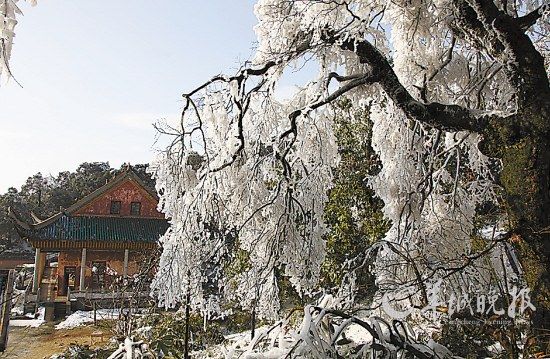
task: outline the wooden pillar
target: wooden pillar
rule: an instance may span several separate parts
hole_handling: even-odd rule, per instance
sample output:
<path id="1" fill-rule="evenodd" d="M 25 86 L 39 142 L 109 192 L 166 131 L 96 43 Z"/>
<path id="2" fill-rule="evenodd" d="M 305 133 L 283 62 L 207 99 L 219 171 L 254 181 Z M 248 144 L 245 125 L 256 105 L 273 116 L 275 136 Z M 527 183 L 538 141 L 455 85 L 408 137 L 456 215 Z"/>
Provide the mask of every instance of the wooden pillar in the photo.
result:
<path id="1" fill-rule="evenodd" d="M 12 268 L 7 274 L 6 271 L 2 271 L 3 281 L 2 288 L 3 292 L 1 296 L 3 301 L 0 305 L 1 310 L 0 313 L 0 352 L 4 352 L 6 348 L 8 337 L 8 329 L 12 300 L 11 302 L 14 280 L 15 276 L 15 272 Z"/>
<path id="2" fill-rule="evenodd" d="M 71 293 L 71 289 L 69 288 L 67 288 L 67 292 L 66 307 L 66 314 L 67 316 L 71 314 L 71 298 L 70 300 Z"/>
<path id="3" fill-rule="evenodd" d="M 47 253 L 46 252 L 41 250 L 40 256 L 39 274 L 38 272 L 39 278 L 39 288 L 40 290 L 40 285 L 42 281 L 42 277 L 43 278 L 46 265 L 46 257 Z"/>
<path id="4" fill-rule="evenodd" d="M 86 264 L 86 248 L 83 248 L 82 250 L 82 254 L 80 266 L 80 278 L 79 289 L 80 291 L 84 291 L 85 289 L 85 284 Z"/>
<path id="5" fill-rule="evenodd" d="M 129 250 L 127 249 L 125 249 L 124 254 L 124 262 L 123 273 L 123 277 L 126 278 L 128 274 L 128 268 Z"/>
<path id="6" fill-rule="evenodd" d="M 40 274 L 41 270 L 41 253 L 40 248 L 36 248 L 35 253 L 34 269 L 33 280 L 33 284 L 32 291 L 33 293 L 37 293 L 41 279 Z"/>

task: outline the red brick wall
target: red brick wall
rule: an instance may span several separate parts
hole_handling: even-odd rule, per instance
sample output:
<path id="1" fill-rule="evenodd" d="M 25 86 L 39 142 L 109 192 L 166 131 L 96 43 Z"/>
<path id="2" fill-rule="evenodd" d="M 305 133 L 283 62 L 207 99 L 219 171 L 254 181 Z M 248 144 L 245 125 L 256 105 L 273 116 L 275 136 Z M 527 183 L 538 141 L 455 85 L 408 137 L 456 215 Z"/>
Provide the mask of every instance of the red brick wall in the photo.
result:
<path id="1" fill-rule="evenodd" d="M 141 213 L 140 217 L 149 218 L 164 218 L 164 215 L 156 210 L 157 202 L 140 186 L 132 180 L 128 179 L 117 186 L 111 189 L 82 208 L 77 211 L 74 215 L 99 215 L 112 216 L 110 213 L 111 205 L 111 201 L 122 201 L 120 215 L 113 216 L 130 216 L 130 210 L 131 202 L 141 202 Z"/>

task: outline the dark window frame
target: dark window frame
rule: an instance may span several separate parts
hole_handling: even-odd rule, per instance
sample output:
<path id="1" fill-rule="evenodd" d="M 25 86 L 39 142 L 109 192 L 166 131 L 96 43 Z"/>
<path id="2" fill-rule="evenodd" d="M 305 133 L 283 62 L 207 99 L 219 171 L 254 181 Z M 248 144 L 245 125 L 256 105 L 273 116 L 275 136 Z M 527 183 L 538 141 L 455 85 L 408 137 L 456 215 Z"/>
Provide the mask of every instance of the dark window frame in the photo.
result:
<path id="1" fill-rule="evenodd" d="M 70 290 L 72 291 L 76 289 L 77 277 L 78 272 L 77 271 L 77 266 L 65 266 L 63 272 L 63 286 L 61 289 L 61 295 L 66 296 L 68 291 Z"/>
<path id="2" fill-rule="evenodd" d="M 131 202 L 130 207 L 130 215 L 135 216 L 139 216 L 141 215 L 142 203 L 138 201 L 134 201 L 136 202 Z M 137 206 L 137 211 L 134 210 L 135 207 L 133 206 Z"/>
<path id="3" fill-rule="evenodd" d="M 110 214 L 121 214 L 122 204 L 122 202 L 120 201 L 111 201 L 110 210 Z M 118 209 L 117 207 L 118 205 Z"/>

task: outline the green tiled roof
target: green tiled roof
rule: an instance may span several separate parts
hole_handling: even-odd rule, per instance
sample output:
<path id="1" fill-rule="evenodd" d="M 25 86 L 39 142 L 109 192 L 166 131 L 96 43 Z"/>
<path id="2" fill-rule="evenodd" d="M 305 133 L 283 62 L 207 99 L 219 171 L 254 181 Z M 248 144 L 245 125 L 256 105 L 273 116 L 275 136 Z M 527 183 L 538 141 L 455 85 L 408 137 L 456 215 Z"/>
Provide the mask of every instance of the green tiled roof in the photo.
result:
<path id="1" fill-rule="evenodd" d="M 45 226 L 38 228 L 31 227 L 27 229 L 23 229 L 24 235 L 28 238 L 34 240 L 58 240 L 81 241 L 104 241 L 127 242 L 156 242 L 166 231 L 168 227 L 168 223 L 165 219 L 114 217 L 69 216 L 64 214 Z"/>

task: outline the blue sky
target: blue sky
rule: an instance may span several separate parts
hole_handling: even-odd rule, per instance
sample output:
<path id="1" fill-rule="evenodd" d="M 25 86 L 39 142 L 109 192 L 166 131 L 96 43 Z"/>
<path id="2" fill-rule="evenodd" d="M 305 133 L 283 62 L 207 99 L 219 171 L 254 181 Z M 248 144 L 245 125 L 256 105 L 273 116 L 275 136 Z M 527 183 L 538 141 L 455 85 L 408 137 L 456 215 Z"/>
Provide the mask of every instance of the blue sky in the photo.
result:
<path id="1" fill-rule="evenodd" d="M 24 15 L 17 26 L 11 62 L 12 71 L 23 89 L 12 81 L 0 84 L 0 193 L 11 186 L 20 187 L 29 176 L 39 171 L 54 175 L 63 170 L 73 170 L 84 161 L 109 161 L 113 167 L 124 162 L 139 163 L 147 162 L 152 158 L 155 131 L 150 124 L 162 118 L 177 116 L 181 105 L 180 94 L 220 72 L 233 73 L 240 62 L 251 57 L 254 38 L 253 26 L 256 22 L 252 0 L 161 0 L 157 1 L 131 0 L 104 1 L 66 0 L 62 1 L 42 1 L 34 8 L 20 1 Z"/>

